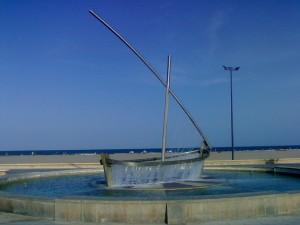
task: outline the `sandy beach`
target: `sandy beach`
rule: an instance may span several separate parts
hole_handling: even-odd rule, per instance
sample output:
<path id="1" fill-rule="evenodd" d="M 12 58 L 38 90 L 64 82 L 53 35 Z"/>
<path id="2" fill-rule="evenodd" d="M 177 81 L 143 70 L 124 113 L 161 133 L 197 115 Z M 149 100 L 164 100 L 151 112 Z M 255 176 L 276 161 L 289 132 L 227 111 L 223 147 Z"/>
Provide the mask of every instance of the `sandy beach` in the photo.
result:
<path id="1" fill-rule="evenodd" d="M 0 156 L 0 164 L 20 164 L 43 163 L 99 163 L 100 155 L 47 155 L 49 156 L 41 155 L 33 155 L 27 156 Z M 268 160 L 271 159 L 299 158 L 300 158 L 300 150 L 266 150 L 262 151 L 235 151 L 235 160 L 260 159 Z M 231 152 L 212 152 L 208 160 L 231 160 Z M 113 156 L 122 159 L 129 159 L 134 157 L 138 155 L 140 157 L 147 157 L 150 155 L 154 157 L 158 157 L 161 155 L 158 153 L 141 154 L 116 154 Z"/>

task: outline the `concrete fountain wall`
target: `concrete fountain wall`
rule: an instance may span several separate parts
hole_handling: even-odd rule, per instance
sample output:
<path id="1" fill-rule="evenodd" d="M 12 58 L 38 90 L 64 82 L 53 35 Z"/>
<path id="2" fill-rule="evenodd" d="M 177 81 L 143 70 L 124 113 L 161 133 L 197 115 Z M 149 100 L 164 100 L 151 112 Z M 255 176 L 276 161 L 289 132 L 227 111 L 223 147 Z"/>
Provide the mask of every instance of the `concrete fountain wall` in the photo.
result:
<path id="1" fill-rule="evenodd" d="M 106 201 L 94 199 L 52 199 L 19 197 L 1 193 L 0 200 L 0 211 L 22 214 L 40 217 L 44 217 L 58 221 L 104 222 L 137 223 L 159 223 L 178 224 L 198 222 L 217 221 L 231 220 L 245 218 L 252 218 L 270 216 L 293 215 L 300 214 L 300 193 L 273 194 L 250 196 L 227 196 L 226 198 L 191 200 L 151 201 Z"/>

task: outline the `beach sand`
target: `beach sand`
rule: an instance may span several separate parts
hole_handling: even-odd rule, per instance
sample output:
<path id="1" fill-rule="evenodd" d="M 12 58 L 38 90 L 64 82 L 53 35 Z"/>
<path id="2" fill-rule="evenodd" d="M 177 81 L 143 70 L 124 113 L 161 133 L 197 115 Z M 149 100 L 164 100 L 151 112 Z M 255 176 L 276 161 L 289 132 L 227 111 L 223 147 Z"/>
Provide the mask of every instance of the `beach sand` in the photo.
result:
<path id="1" fill-rule="evenodd" d="M 99 163 L 100 155 L 46 155 L 32 155 L 24 156 L 26 155 L 20 156 L 0 156 L 0 164 L 21 164 L 44 163 Z M 297 158 L 300 158 L 300 150 L 274 150 L 252 151 L 235 151 L 235 160 L 259 159 L 263 159 L 267 160 L 272 159 Z M 145 154 L 139 153 L 141 154 L 114 154 L 114 157 L 117 157 L 119 159 L 129 159 L 133 158 L 137 156 L 142 157 L 149 157 L 149 155 L 152 157 L 158 157 L 161 155 L 158 153 L 153 153 Z M 212 152 L 208 159 L 209 160 L 231 160 L 231 152 Z"/>

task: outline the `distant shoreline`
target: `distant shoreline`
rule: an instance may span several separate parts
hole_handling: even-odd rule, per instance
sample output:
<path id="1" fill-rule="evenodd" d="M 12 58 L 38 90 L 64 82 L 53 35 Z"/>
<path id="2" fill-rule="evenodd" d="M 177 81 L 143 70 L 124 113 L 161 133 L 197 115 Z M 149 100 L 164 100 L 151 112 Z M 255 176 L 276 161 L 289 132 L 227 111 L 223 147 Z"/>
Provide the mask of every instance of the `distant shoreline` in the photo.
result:
<path id="1" fill-rule="evenodd" d="M 4 150 L 0 151 L 0 156 L 11 156 L 34 155 L 94 155 L 104 153 L 112 153 L 110 154 L 119 153 L 141 153 L 145 152 L 150 153 L 156 153 L 162 150 L 159 148 L 135 148 L 137 149 L 131 148 L 131 149 L 128 148 L 124 149 L 89 149 L 83 150 L 85 149 L 79 150 Z M 240 146 L 234 147 L 235 151 L 274 151 L 272 150 L 281 151 L 296 150 L 300 150 L 300 145 L 284 145 L 280 146 Z M 213 147 L 211 152 L 231 152 L 231 147 Z M 181 152 L 197 148 L 168 148 L 167 151 L 177 152 Z"/>

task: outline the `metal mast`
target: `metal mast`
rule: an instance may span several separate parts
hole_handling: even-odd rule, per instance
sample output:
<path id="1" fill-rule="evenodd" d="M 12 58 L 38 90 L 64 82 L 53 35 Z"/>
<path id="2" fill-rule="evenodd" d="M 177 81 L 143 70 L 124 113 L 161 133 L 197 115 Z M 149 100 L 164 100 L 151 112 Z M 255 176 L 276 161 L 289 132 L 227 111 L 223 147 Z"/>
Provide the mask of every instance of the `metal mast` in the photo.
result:
<path id="1" fill-rule="evenodd" d="M 169 54 L 168 58 L 167 69 L 166 91 L 165 89 L 165 103 L 164 114 L 163 127 L 162 144 L 162 153 L 161 158 L 163 162 L 165 159 L 165 155 L 167 140 L 166 142 L 167 134 L 168 117 L 169 105 L 169 100 L 170 82 L 171 64 L 171 57 Z"/>
<path id="2" fill-rule="evenodd" d="M 140 60 L 154 75 L 161 83 L 165 88 L 167 86 L 166 82 L 162 79 L 160 75 L 157 71 L 151 64 L 147 62 L 143 55 L 138 52 L 126 39 L 113 28 L 103 19 L 93 11 L 89 9 L 90 14 L 92 15 L 99 21 L 109 30 L 115 35 L 133 52 Z M 183 104 L 180 100 L 170 88 L 169 92 L 176 102 L 184 112 L 191 122 L 199 134 L 203 139 L 203 141 L 204 145 L 208 148 L 210 148 L 209 143 L 206 137 L 192 116 L 189 111 L 185 108 Z"/>

